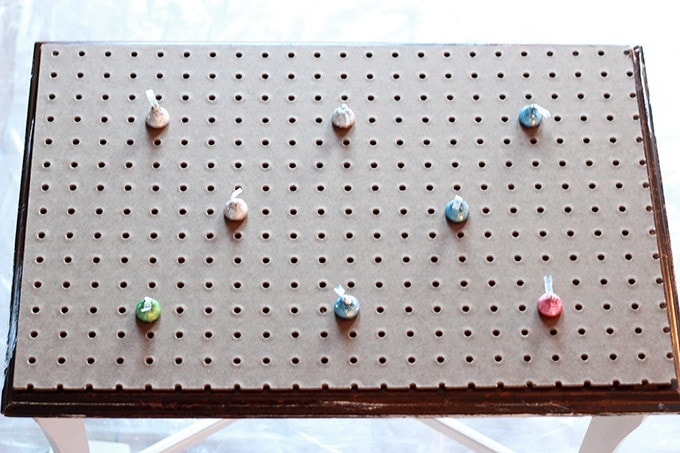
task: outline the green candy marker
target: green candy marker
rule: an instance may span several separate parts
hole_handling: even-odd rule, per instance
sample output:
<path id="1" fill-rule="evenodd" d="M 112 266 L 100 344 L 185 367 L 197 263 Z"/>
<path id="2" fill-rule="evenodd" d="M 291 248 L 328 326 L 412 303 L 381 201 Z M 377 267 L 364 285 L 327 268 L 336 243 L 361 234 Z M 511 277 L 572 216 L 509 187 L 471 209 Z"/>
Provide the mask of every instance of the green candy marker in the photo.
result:
<path id="1" fill-rule="evenodd" d="M 150 297 L 145 297 L 137 303 L 135 310 L 136 315 L 138 319 L 144 322 L 154 322 L 160 317 L 161 313 L 161 307 L 160 303 L 156 300 Z"/>

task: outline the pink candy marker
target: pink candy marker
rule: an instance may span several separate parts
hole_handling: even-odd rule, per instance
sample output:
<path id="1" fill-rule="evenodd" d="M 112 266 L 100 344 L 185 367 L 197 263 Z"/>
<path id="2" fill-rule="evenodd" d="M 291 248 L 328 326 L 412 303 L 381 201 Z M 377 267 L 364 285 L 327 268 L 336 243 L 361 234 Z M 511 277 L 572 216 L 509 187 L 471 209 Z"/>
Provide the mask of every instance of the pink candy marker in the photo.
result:
<path id="1" fill-rule="evenodd" d="M 537 301 L 537 309 L 542 316 L 552 318 L 560 316 L 563 310 L 563 303 L 561 298 L 553 292 L 552 276 L 547 274 L 544 278 L 545 295 L 544 293 Z"/>

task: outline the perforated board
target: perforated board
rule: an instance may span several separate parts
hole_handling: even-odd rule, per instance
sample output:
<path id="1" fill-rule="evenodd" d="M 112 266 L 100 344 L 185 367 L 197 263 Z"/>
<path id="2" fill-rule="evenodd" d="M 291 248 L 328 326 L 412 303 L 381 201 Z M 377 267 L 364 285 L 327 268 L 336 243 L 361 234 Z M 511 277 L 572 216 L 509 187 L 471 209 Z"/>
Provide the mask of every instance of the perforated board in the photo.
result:
<path id="1" fill-rule="evenodd" d="M 50 43 L 37 46 L 35 84 L 20 230 L 16 295 L 16 343 L 10 375 L 12 392 L 183 392 L 377 390 L 383 392 L 458 389 L 510 389 L 644 386 L 675 388 L 676 372 L 668 306 L 675 293 L 658 174 L 656 158 L 637 49 L 613 46 L 267 45 L 139 45 Z M 563 316 L 553 322 L 540 317 L 535 308 L 548 273 L 565 304 Z M 341 321 L 332 313 L 337 283 L 361 300 L 361 315 L 353 321 Z M 171 116 L 170 126 L 158 132 L 146 127 L 146 89 L 152 89 Z M 251 213 L 243 223 L 226 223 L 221 211 L 233 189 L 240 186 Z M 521 106 L 536 102 L 552 113 L 536 131 L 523 129 L 516 119 Z M 158 299 L 164 309 L 159 321 L 148 325 L 135 320 L 134 305 L 146 295 Z M 471 206 L 470 220 L 457 226 L 446 221 L 443 206 L 457 194 Z M 345 134 L 333 129 L 329 116 L 343 102 L 356 112 L 356 125 Z"/>

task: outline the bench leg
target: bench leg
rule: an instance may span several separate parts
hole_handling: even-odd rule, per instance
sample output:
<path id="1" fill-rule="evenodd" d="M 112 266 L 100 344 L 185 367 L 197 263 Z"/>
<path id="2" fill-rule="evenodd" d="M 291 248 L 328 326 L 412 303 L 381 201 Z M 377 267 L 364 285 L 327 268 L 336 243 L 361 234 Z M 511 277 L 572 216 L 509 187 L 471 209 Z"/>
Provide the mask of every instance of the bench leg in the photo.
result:
<path id="1" fill-rule="evenodd" d="M 141 453 L 179 453 L 184 451 L 195 444 L 235 422 L 239 419 L 209 419 L 207 420 L 200 420 L 174 434 L 143 450 Z"/>
<path id="2" fill-rule="evenodd" d="M 36 423 L 40 426 L 47 438 L 52 449 L 56 453 L 90 453 L 87 435 L 85 429 L 85 422 L 84 418 L 35 418 Z"/>
<path id="3" fill-rule="evenodd" d="M 580 453 L 589 453 L 614 452 L 628 435 L 637 428 L 638 428 L 646 417 L 645 415 L 624 415 L 620 416 L 593 416 L 582 441 Z"/>
<path id="4" fill-rule="evenodd" d="M 419 418 L 418 420 L 477 453 L 511 453 L 512 450 L 458 421 L 450 418 Z"/>

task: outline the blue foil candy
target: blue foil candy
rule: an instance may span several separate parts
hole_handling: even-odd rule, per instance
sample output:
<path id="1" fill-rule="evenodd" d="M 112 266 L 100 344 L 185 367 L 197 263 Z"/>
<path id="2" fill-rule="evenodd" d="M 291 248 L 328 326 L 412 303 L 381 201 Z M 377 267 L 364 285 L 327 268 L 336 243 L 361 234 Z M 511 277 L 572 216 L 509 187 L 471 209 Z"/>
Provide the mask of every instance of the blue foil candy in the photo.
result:
<path id="1" fill-rule="evenodd" d="M 544 117 L 548 115 L 548 112 L 537 104 L 530 104 L 525 106 L 520 110 L 519 114 L 518 119 L 521 125 L 526 128 L 534 128 L 538 127 L 541 123 Z"/>
<path id="2" fill-rule="evenodd" d="M 445 211 L 445 215 L 448 220 L 454 223 L 459 223 L 463 222 L 467 220 L 469 215 L 469 206 L 467 202 L 463 200 L 463 198 L 457 195 L 451 200 L 446 204 Z"/>
<path id="3" fill-rule="evenodd" d="M 354 319 L 359 313 L 360 307 L 360 303 L 356 297 L 346 294 L 344 289 L 340 284 L 334 288 L 336 293 L 339 297 L 335 300 L 334 309 L 336 316 L 345 319 Z"/>

